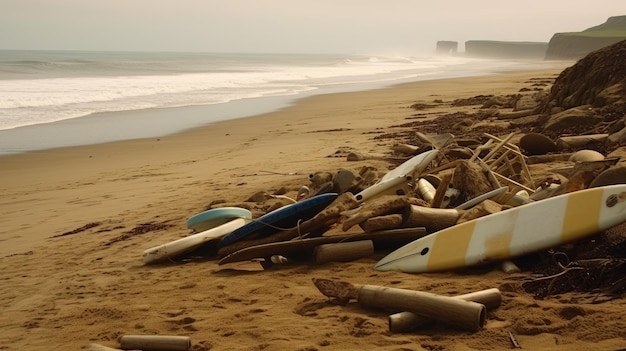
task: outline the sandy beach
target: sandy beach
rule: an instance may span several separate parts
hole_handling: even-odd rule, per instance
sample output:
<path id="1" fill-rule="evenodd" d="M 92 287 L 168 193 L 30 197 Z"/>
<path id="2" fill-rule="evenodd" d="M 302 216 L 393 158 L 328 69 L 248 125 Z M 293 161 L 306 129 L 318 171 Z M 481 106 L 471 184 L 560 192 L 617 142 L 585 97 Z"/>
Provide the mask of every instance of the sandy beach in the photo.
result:
<path id="1" fill-rule="evenodd" d="M 497 95 L 516 94 L 533 78 L 555 78 L 565 66 L 547 70 L 502 73 L 488 76 L 415 82 L 377 90 L 312 96 L 278 111 L 252 117 L 227 121 L 169 136 L 41 151 L 0 157 L 0 266 L 0 350 L 74 350 L 93 343 L 117 348 L 120 335 L 149 334 L 190 336 L 194 350 L 511 350 L 510 331 L 525 350 L 617 350 L 626 348 L 626 303 L 622 298 L 599 304 L 577 303 L 569 294 L 538 300 L 518 286 L 520 279 L 496 269 L 469 273 L 452 272 L 421 274 L 376 271 L 371 268 L 386 252 L 347 263 L 295 264 L 264 271 L 258 263 L 249 262 L 220 266 L 212 258 L 149 266 L 142 265 L 143 250 L 189 235 L 185 220 L 216 202 L 240 203 L 258 191 L 274 192 L 283 186 L 292 197 L 300 186 L 309 184 L 309 174 L 318 171 L 334 172 L 343 167 L 355 171 L 367 165 L 384 172 L 391 166 L 384 160 L 346 161 L 345 150 L 390 155 L 393 139 L 374 140 L 375 136 L 407 121 L 415 112 L 410 105 L 492 94 Z M 334 278 L 357 284 L 372 284 L 425 291 L 450 296 L 499 287 L 503 296 L 502 306 L 488 313 L 486 328 L 474 333 L 439 324 L 406 334 L 389 333 L 386 311 L 362 308 L 355 302 L 342 306 L 330 303 L 312 284 L 312 278 Z M 475 108 L 469 107 L 433 107 L 428 113 L 453 112 Z"/>

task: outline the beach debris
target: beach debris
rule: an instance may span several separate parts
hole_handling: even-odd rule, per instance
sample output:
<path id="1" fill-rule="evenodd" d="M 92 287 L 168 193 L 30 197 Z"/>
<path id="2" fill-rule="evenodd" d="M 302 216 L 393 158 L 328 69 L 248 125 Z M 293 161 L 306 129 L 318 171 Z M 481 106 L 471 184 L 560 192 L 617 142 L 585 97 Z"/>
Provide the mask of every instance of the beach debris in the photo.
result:
<path id="1" fill-rule="evenodd" d="M 520 148 L 527 152 L 528 155 L 544 155 L 553 152 L 557 151 L 557 144 L 551 139 L 545 135 L 540 133 L 528 133 L 520 138 L 519 143 Z"/>
<path id="2" fill-rule="evenodd" d="M 514 336 L 510 330 L 508 333 L 508 335 L 510 340 L 513 347 L 517 349 L 521 349 L 522 348 L 519 343 Z"/>
<path id="3" fill-rule="evenodd" d="M 128 240 L 128 239 L 137 235 L 140 235 L 155 231 L 162 231 L 173 227 L 176 225 L 168 223 L 170 221 L 158 222 L 154 222 L 150 222 L 144 223 L 139 224 L 132 229 L 123 233 L 123 234 L 109 240 L 108 242 L 104 243 L 105 246 L 109 246 L 117 242 Z"/>
<path id="4" fill-rule="evenodd" d="M 458 201 L 464 202 L 493 190 L 493 186 L 479 164 L 464 160 L 461 160 L 455 168 L 451 181 L 455 188 L 461 189 L 461 196 Z"/>
<path id="5" fill-rule="evenodd" d="M 428 232 L 433 232 L 455 225 L 465 210 L 432 208 L 418 205 L 409 204 L 404 206 L 403 217 L 403 227 L 425 227 Z"/>
<path id="6" fill-rule="evenodd" d="M 299 201 L 307 197 L 308 197 L 309 193 L 310 193 L 310 189 L 308 186 L 304 185 L 300 187 L 296 196 L 296 200 Z"/>
<path id="7" fill-rule="evenodd" d="M 499 212 L 506 208 L 506 207 L 496 202 L 487 199 L 481 202 L 477 205 L 472 207 L 468 210 L 463 210 L 457 220 L 455 224 L 459 224 L 465 222 L 481 217 L 488 215 L 494 214 Z"/>
<path id="8" fill-rule="evenodd" d="M 578 150 L 585 147 L 593 145 L 604 144 L 608 140 L 609 134 L 604 133 L 602 134 L 576 135 L 577 136 L 562 136 L 557 139 L 556 143 L 557 149 L 562 151 L 567 150 Z"/>
<path id="9" fill-rule="evenodd" d="M 333 234 L 307 238 L 296 238 L 292 240 L 280 241 L 250 246 L 240 250 L 235 251 L 222 258 L 218 263 L 220 265 L 229 263 L 238 262 L 246 260 L 271 258 L 271 256 L 278 255 L 284 256 L 292 262 L 300 261 L 301 262 L 306 261 L 313 256 L 313 252 L 319 245 L 342 243 L 365 240 L 371 240 L 376 250 L 384 249 L 384 250 L 397 248 L 421 237 L 427 234 L 425 228 L 401 228 L 403 229 L 386 230 L 368 233 L 363 232 L 340 234 Z"/>
<path id="10" fill-rule="evenodd" d="M 602 171 L 589 185 L 589 187 L 596 187 L 608 185 L 619 184 L 626 183 L 626 165 L 622 164 L 618 164 Z"/>
<path id="11" fill-rule="evenodd" d="M 600 235 L 582 242 L 561 247 L 556 250 L 551 250 L 551 261 L 540 267 L 540 272 L 530 277 L 522 278 L 522 286 L 526 292 L 533 294 L 538 299 L 543 299 L 549 296 L 572 292 L 587 293 L 576 296 L 572 296 L 573 302 L 598 303 L 619 298 L 626 293 L 626 278 L 623 273 L 626 269 L 626 229 L 626 224 L 624 223 L 605 231 Z"/>
<path id="12" fill-rule="evenodd" d="M 52 238 L 55 238 L 80 233 L 90 229 L 101 225 L 103 223 L 99 222 L 91 222 L 73 230 L 69 231 L 56 235 L 52 236 Z"/>
<path id="13" fill-rule="evenodd" d="M 119 341 L 121 349 L 126 350 L 160 351 L 189 351 L 191 348 L 191 338 L 184 336 L 154 335 L 123 335 Z"/>
<path id="14" fill-rule="evenodd" d="M 600 161 L 605 159 L 604 155 L 594 150 L 589 150 L 583 149 L 585 150 L 580 150 L 575 152 L 570 156 L 569 161 L 574 162 L 581 162 Z"/>
<path id="15" fill-rule="evenodd" d="M 82 348 L 82 350 L 87 351 L 120 351 L 123 349 L 113 348 L 109 347 L 95 343 L 92 343 L 86 346 L 87 347 Z M 133 350 L 136 351 L 142 351 L 140 350 Z"/>
<path id="16" fill-rule="evenodd" d="M 411 332 L 427 324 L 432 324 L 434 320 L 412 312 L 404 311 L 389 315 L 388 319 L 389 331 L 393 333 L 404 333 Z M 498 308 L 502 302 L 502 296 L 500 290 L 496 288 L 493 288 L 456 296 L 453 298 L 484 304 L 488 311 Z"/>
<path id="17" fill-rule="evenodd" d="M 358 285 L 336 280 L 313 278 L 313 282 L 320 292 L 327 297 L 334 298 L 345 304 L 354 299 L 364 306 L 395 310 L 400 312 L 407 311 L 468 330 L 475 332 L 484 327 L 486 318 L 486 309 L 485 305 L 473 302 L 426 292 L 372 285 Z"/>
<path id="18" fill-rule="evenodd" d="M 372 217 L 367 219 L 359 224 L 359 225 L 363 231 L 368 232 L 373 232 L 383 230 L 387 230 L 392 229 L 401 228 L 403 223 L 403 219 L 401 214 L 391 214 L 387 215 L 384 215 Z"/>
<path id="19" fill-rule="evenodd" d="M 332 179 L 333 185 L 333 191 L 340 194 L 350 190 L 355 180 L 355 176 L 353 172 L 349 170 L 345 169 L 339 169 Z"/>
<path id="20" fill-rule="evenodd" d="M 361 258 L 371 256 L 374 252 L 374 245 L 372 240 L 361 240 L 359 241 L 343 242 L 328 244 L 323 244 L 315 248 L 314 253 L 314 259 L 316 264 L 323 264 L 329 262 L 346 262 L 355 260 Z"/>
<path id="21" fill-rule="evenodd" d="M 390 214 L 402 209 L 407 205 L 414 203 L 421 203 L 427 205 L 421 200 L 407 196 L 389 195 L 383 195 L 371 201 L 366 202 L 363 206 L 358 207 L 355 211 L 348 214 L 343 221 L 342 228 L 343 232 L 347 231 L 355 225 L 357 225 L 373 217 Z"/>
<path id="22" fill-rule="evenodd" d="M 511 260 L 504 260 L 500 265 L 501 270 L 506 273 L 509 274 L 517 273 L 521 272 L 521 268 Z"/>
<path id="23" fill-rule="evenodd" d="M 331 204 L 317 214 L 311 219 L 301 222 L 293 228 L 275 233 L 262 238 L 242 240 L 233 243 L 222 247 L 218 250 L 217 257 L 223 257 L 234 252 L 249 247 L 269 243 L 290 240 L 299 237 L 313 236 L 322 234 L 331 226 L 337 223 L 340 219 L 341 213 L 357 207 L 358 203 L 352 193 L 342 193 Z M 322 233 L 315 233 L 318 231 Z"/>

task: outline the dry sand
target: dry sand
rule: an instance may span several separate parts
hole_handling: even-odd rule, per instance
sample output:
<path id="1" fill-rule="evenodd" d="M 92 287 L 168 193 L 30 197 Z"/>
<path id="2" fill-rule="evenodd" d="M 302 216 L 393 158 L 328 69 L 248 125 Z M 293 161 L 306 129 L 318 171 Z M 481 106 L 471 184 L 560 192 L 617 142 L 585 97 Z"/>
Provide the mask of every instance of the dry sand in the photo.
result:
<path id="1" fill-rule="evenodd" d="M 416 113 L 408 107 L 414 103 L 465 98 L 481 94 L 514 94 L 531 78 L 556 76 L 562 68 L 547 71 L 517 72 L 481 77 L 418 82 L 372 91 L 310 97 L 280 111 L 260 116 L 229 121 L 171 136 L 0 157 L 0 265 L 0 350 L 75 350 L 93 342 L 116 348 L 119 336 L 129 334 L 189 335 L 196 350 L 511 350 L 510 331 L 526 350 L 616 350 L 626 348 L 626 303 L 623 298 L 600 304 L 575 303 L 574 297 L 567 294 L 539 301 L 519 287 L 520 278 L 495 270 L 467 273 L 409 274 L 373 271 L 372 266 L 385 252 L 349 263 L 307 264 L 291 265 L 263 271 L 256 262 L 218 266 L 215 260 L 195 260 L 185 263 L 142 266 L 142 250 L 189 235 L 184 223 L 189 216 L 204 210 L 213 200 L 242 201 L 259 190 L 271 191 L 285 185 L 292 191 L 308 183 L 308 174 L 315 171 L 357 170 L 367 164 L 386 171 L 388 165 L 382 161 L 347 162 L 341 151 L 349 148 L 368 153 L 389 153 L 392 141 L 372 141 L 374 135 Z M 473 333 L 438 324 L 407 334 L 389 334 L 386 311 L 360 308 L 355 302 L 345 306 L 331 304 L 312 284 L 313 277 L 334 278 L 357 284 L 374 284 L 454 295 L 495 287 L 503 291 L 503 306 L 489 313 L 485 329 Z M 125 233 L 148 223 L 166 228 L 130 236 Z M 100 225 L 71 235 L 58 236 L 93 222 Z"/>

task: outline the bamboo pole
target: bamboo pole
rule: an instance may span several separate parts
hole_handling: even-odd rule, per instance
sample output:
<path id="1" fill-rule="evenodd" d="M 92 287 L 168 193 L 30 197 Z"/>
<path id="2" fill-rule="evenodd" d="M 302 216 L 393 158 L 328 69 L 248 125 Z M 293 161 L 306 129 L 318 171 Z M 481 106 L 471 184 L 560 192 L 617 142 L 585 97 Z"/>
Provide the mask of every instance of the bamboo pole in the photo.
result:
<path id="1" fill-rule="evenodd" d="M 344 242 L 340 243 L 324 244 L 317 247 L 314 251 L 314 255 L 316 264 L 321 264 L 329 262 L 347 262 L 372 255 L 374 251 L 374 246 L 372 240 L 359 240 L 361 241 Z"/>
<path id="2" fill-rule="evenodd" d="M 486 311 L 485 305 L 455 298 L 438 295 L 426 292 L 370 285 L 358 285 L 336 280 L 313 278 L 314 285 L 327 297 L 332 297 L 346 303 L 355 298 L 359 303 L 365 306 L 389 309 L 400 311 L 407 311 L 470 330 L 477 331 L 485 325 Z"/>
<path id="3" fill-rule="evenodd" d="M 364 285 L 359 289 L 358 296 L 358 301 L 363 305 L 367 306 L 408 311 L 447 323 L 452 324 L 467 330 L 477 331 L 485 325 L 486 309 L 483 304 L 463 300 L 434 294 L 425 292 L 369 285 Z"/>
<path id="4" fill-rule="evenodd" d="M 83 349 L 83 351 L 121 351 L 121 349 L 107 347 L 99 344 L 93 343 L 92 343 Z"/>
<path id="5" fill-rule="evenodd" d="M 436 208 L 441 208 L 442 203 L 444 199 L 449 185 L 452 178 L 452 173 L 447 173 L 442 176 L 442 177 L 441 181 L 438 186 L 436 190 L 435 195 L 431 203 L 431 207 Z"/>
<path id="6" fill-rule="evenodd" d="M 181 336 L 148 335 L 123 335 L 120 340 L 120 348 L 124 350 L 132 350 L 137 349 L 145 351 L 189 351 L 191 347 L 191 341 L 189 337 Z"/>
<path id="7" fill-rule="evenodd" d="M 410 332 L 424 325 L 434 322 L 434 320 L 411 312 L 405 311 L 390 315 L 388 319 L 390 332 L 399 333 Z M 483 304 L 488 310 L 496 308 L 500 306 L 502 301 L 502 297 L 500 291 L 496 288 L 492 288 L 453 297 L 454 298 Z"/>
<path id="8" fill-rule="evenodd" d="M 465 210 L 432 208 L 415 205 L 407 205 L 403 213 L 403 227 L 426 227 L 429 232 L 440 230 L 455 225 L 457 221 L 464 211 Z"/>

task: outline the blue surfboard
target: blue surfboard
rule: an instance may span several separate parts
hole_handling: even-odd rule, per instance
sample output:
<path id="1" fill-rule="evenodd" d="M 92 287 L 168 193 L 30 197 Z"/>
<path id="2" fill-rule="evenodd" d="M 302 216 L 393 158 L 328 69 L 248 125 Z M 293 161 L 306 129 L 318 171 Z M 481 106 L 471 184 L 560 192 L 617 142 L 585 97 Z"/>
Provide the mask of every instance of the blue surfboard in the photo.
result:
<path id="1" fill-rule="evenodd" d="M 293 204 L 288 205 L 273 211 L 261 217 L 226 235 L 221 238 L 221 246 L 228 245 L 251 235 L 262 236 L 266 236 L 277 232 L 281 230 L 280 228 L 294 228 L 298 223 L 298 221 L 305 221 L 312 218 L 330 204 L 338 197 L 338 193 L 326 193 L 309 198 Z"/>

